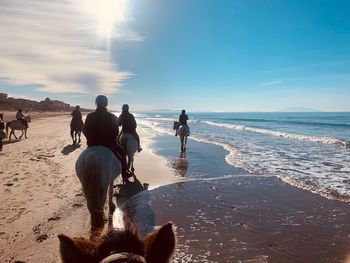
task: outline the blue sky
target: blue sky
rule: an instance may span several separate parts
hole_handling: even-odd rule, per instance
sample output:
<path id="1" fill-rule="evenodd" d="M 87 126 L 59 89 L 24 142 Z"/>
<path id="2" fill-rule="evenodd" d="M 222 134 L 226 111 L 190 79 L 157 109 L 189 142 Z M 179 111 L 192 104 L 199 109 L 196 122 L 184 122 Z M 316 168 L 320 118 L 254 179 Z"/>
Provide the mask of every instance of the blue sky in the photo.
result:
<path id="1" fill-rule="evenodd" d="M 5 40 L 0 43 L 0 90 L 16 97 L 23 97 L 41 100 L 47 97 L 93 108 L 95 94 L 107 94 L 110 100 L 110 109 L 117 110 L 126 102 L 132 110 L 177 109 L 219 111 L 275 111 L 280 109 L 301 107 L 327 111 L 350 111 L 350 28 L 350 1 L 242 0 L 222 0 L 218 1 L 188 0 L 58 0 L 50 2 L 35 0 L 12 0 L 0 4 L 0 32 Z"/>

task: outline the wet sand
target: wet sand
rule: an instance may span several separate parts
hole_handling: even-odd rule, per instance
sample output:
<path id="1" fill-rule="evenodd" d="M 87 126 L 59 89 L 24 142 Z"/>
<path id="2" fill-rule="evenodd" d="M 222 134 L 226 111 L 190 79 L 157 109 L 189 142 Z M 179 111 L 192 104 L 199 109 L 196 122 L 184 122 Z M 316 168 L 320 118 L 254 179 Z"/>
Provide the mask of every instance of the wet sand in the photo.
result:
<path id="1" fill-rule="evenodd" d="M 291 186 L 274 177 L 258 177 L 228 165 L 224 159 L 227 152 L 221 147 L 193 141 L 189 141 L 186 157 L 179 155 L 179 147 L 178 140 L 168 136 L 159 136 L 153 146 L 156 152 L 166 157 L 169 165 L 175 173 L 186 178 L 187 182 L 182 182 L 158 188 L 149 193 L 144 192 L 124 205 L 126 211 L 130 211 L 132 217 L 146 230 L 161 224 L 168 219 L 174 221 L 178 228 L 179 242 L 178 249 L 173 262 L 343 262 L 350 249 L 350 210 L 348 204 L 328 199 Z"/>

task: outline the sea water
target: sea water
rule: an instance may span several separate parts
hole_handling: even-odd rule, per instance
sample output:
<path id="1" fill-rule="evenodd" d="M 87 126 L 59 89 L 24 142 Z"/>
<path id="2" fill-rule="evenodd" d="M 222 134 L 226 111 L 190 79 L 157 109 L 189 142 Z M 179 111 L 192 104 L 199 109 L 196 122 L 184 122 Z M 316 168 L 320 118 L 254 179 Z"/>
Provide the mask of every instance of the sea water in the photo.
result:
<path id="1" fill-rule="evenodd" d="M 248 171 L 259 176 L 275 176 L 290 184 L 322 195 L 329 198 L 350 201 L 350 112 L 329 113 L 323 112 L 301 113 L 286 113 L 282 112 L 266 113 L 193 113 L 189 112 L 189 124 L 191 131 L 190 139 L 202 142 L 221 146 L 228 151 L 225 159 L 228 164 Z M 173 121 L 178 119 L 179 114 L 174 112 L 146 112 L 136 115 L 139 126 L 157 134 L 166 134 L 174 136 Z"/>

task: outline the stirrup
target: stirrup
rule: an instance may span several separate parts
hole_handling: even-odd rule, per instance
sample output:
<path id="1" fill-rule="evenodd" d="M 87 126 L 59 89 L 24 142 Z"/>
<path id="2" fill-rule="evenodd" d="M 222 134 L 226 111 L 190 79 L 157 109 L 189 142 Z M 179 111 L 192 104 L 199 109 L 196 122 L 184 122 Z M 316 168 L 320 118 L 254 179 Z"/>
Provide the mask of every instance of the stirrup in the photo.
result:
<path id="1" fill-rule="evenodd" d="M 129 178 L 133 176 L 132 172 L 128 170 L 126 170 L 122 172 L 122 176 L 124 180 Z"/>
<path id="2" fill-rule="evenodd" d="M 138 152 L 141 152 L 142 151 L 142 147 L 139 146 L 138 148 Z"/>

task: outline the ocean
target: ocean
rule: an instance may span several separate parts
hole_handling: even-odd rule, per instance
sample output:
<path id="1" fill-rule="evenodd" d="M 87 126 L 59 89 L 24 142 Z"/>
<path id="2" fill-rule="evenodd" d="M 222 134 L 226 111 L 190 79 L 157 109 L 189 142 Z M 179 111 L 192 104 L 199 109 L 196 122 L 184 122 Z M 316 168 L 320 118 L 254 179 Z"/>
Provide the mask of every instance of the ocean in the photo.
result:
<path id="1" fill-rule="evenodd" d="M 274 176 L 292 185 L 321 195 L 328 198 L 350 202 L 350 112 L 334 112 L 330 113 L 324 112 L 290 113 L 281 112 L 267 113 L 194 113 L 188 112 L 191 132 L 189 139 L 222 147 L 227 152 L 225 158 L 227 165 L 242 169 L 248 173 L 260 176 Z M 179 112 L 145 112 L 143 113 L 135 114 L 139 127 L 157 135 L 169 135 L 174 136 L 173 123 L 178 117 Z M 209 176 L 200 172 L 188 174 L 189 179 L 198 179 Z M 196 151 L 189 140 L 188 147 L 191 151 Z M 226 174 L 219 176 L 228 177 L 234 175 Z"/>

